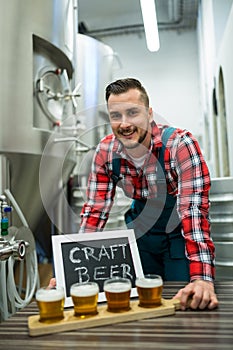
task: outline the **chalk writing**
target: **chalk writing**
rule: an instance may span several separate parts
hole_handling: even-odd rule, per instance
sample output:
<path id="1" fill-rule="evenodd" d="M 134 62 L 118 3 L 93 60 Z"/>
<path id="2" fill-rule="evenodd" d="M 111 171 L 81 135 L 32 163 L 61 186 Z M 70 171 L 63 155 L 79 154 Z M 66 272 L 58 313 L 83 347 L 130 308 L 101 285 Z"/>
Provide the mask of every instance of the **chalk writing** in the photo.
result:
<path id="1" fill-rule="evenodd" d="M 78 282 L 97 281 L 101 290 L 103 290 L 103 281 L 112 277 L 125 277 L 131 279 L 132 283 L 134 284 L 136 276 L 135 275 L 134 265 L 132 259 L 131 251 L 126 237 L 116 238 L 115 238 L 106 240 L 106 239 L 100 241 L 96 247 L 96 242 L 91 241 L 85 242 L 67 242 L 61 244 L 64 264 L 64 269 L 66 282 L 67 294 L 69 296 L 69 289 L 72 283 Z"/>
<path id="2" fill-rule="evenodd" d="M 114 245 L 107 248 L 103 245 L 102 244 L 101 248 L 97 250 L 99 251 L 97 256 L 93 255 L 95 254 L 95 248 L 87 246 L 80 249 L 79 247 L 75 247 L 71 249 L 70 254 L 70 258 L 71 262 L 76 263 L 81 263 L 82 259 L 75 259 L 74 255 L 78 252 L 83 252 L 84 256 L 83 256 L 85 260 L 95 259 L 97 261 L 101 261 L 102 258 L 105 257 L 109 260 L 113 260 L 114 259 L 116 254 L 119 250 L 120 249 L 122 253 L 122 258 L 126 260 L 126 252 L 125 247 L 126 249 L 126 244 L 120 244 L 118 245 Z"/>

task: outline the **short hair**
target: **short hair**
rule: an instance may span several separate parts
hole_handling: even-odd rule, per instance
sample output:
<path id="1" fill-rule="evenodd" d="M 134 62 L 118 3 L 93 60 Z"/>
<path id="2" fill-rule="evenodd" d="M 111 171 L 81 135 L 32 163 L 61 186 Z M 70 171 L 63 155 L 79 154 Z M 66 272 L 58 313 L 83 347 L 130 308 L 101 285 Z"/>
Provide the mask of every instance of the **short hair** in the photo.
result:
<path id="1" fill-rule="evenodd" d="M 127 92 L 128 90 L 132 89 L 136 89 L 140 91 L 141 95 L 141 99 L 145 104 L 146 107 L 149 108 L 149 98 L 147 93 L 145 89 L 139 80 L 132 78 L 127 78 L 123 79 L 119 79 L 109 84 L 106 88 L 105 93 L 105 98 L 107 103 L 111 94 L 116 95 Z"/>

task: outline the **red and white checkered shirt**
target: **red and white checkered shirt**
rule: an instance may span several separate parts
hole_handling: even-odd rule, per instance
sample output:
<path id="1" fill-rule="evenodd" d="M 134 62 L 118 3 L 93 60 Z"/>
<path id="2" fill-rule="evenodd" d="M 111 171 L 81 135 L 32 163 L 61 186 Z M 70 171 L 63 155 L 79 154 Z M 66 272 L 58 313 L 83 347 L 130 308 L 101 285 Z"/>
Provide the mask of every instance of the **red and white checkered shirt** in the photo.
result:
<path id="1" fill-rule="evenodd" d="M 164 155 L 165 174 L 168 192 L 177 198 L 177 209 L 182 228 L 182 233 L 185 239 L 186 255 L 190 262 L 190 272 L 191 280 L 200 279 L 213 281 L 215 273 L 214 261 L 215 257 L 215 250 L 213 242 L 210 236 L 209 205 L 210 175 L 198 143 L 191 133 L 185 130 L 176 129 L 167 142 L 166 149 Z M 114 152 L 121 157 L 120 175 L 122 188 L 126 196 L 135 199 L 155 198 L 157 193 L 156 172 L 156 166 L 159 150 L 162 145 L 161 134 L 166 126 L 157 124 L 153 120 L 152 125 L 151 145 L 143 166 L 138 170 L 126 153 L 122 144 L 117 140 L 113 134 L 106 136 L 97 147 L 88 184 L 87 195 L 87 200 L 82 209 L 80 232 L 101 231 L 106 224 L 114 199 L 116 185 L 111 177 L 113 173 L 112 160 Z"/>

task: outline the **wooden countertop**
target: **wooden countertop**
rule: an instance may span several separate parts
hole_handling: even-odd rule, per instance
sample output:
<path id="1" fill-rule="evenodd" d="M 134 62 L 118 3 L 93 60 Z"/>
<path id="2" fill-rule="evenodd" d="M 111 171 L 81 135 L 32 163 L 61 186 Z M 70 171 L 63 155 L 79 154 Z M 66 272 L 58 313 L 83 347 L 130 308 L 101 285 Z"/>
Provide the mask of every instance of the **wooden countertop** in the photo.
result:
<path id="1" fill-rule="evenodd" d="M 38 314 L 37 304 L 33 302 L 25 308 L 17 313 L 9 319 L 0 324 L 0 350 L 39 349 L 44 350 L 57 349 L 99 349 L 103 350 L 122 349 L 126 350 L 137 349 L 148 349 L 197 350 L 233 350 L 233 281 L 222 282 L 216 282 L 216 289 L 220 304 L 219 309 L 196 311 L 189 310 L 183 311 L 177 310 L 175 315 L 166 316 L 159 318 L 146 319 L 91 328 L 46 335 L 35 337 L 30 337 L 28 329 L 28 317 L 34 315 Z M 179 282 L 165 282 L 164 285 L 163 297 L 167 299 L 172 298 L 175 294 L 184 284 Z"/>

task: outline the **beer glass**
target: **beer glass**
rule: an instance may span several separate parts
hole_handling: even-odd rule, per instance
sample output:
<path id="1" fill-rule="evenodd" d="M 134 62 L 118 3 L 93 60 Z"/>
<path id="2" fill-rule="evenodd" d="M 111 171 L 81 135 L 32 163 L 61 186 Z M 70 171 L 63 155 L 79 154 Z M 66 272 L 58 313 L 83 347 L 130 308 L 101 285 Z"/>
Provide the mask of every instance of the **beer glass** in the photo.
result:
<path id="1" fill-rule="evenodd" d="M 83 318 L 87 317 L 85 316 L 95 315 L 98 313 L 97 308 L 98 299 L 99 287 L 97 283 L 95 282 L 87 282 L 83 283 L 76 283 L 71 286 L 70 291 L 70 295 L 71 295 L 74 306 L 74 315 Z"/>
<path id="2" fill-rule="evenodd" d="M 136 278 L 136 286 L 139 298 L 139 306 L 143 307 L 148 308 L 156 307 L 161 305 L 161 301 L 163 285 L 163 281 L 161 277 L 162 276 L 150 274 L 152 275 L 144 275 L 146 276 L 140 278 Z"/>
<path id="3" fill-rule="evenodd" d="M 118 313 L 130 310 L 130 297 L 131 289 L 132 285 L 130 280 L 126 278 L 121 278 L 115 277 L 117 278 L 111 278 L 105 281 L 104 284 L 104 291 L 106 296 L 107 304 L 107 311 Z"/>
<path id="4" fill-rule="evenodd" d="M 58 321 L 63 319 L 64 315 L 63 310 L 64 312 L 64 307 L 65 297 L 64 288 L 62 287 L 56 286 L 58 287 L 43 287 L 38 289 L 36 293 L 36 300 L 39 310 L 40 318 L 40 322 L 50 323 Z"/>

